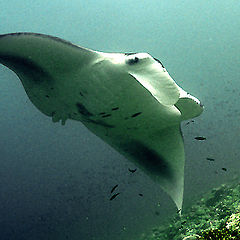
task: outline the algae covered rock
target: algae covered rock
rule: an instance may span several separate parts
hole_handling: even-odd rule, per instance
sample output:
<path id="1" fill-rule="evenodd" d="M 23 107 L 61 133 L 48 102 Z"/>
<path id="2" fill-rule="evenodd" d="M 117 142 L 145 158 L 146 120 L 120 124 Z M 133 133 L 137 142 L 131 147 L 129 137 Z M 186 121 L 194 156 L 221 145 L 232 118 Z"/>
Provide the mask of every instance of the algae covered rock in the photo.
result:
<path id="1" fill-rule="evenodd" d="M 239 213 L 232 214 L 228 220 L 227 220 L 226 224 L 226 228 L 229 229 L 233 229 L 237 231 L 238 231 L 239 235 L 240 233 L 240 213 L 238 212 Z"/>
<path id="2" fill-rule="evenodd" d="M 213 189 L 208 193 L 202 196 L 202 198 L 189 208 L 184 211 L 182 216 L 177 215 L 164 224 L 163 224 L 157 228 L 155 227 L 151 234 L 140 239 L 143 240 L 231 240 L 240 240 L 240 184 L 239 179 L 231 183 L 227 184 L 223 184 L 219 187 Z"/>

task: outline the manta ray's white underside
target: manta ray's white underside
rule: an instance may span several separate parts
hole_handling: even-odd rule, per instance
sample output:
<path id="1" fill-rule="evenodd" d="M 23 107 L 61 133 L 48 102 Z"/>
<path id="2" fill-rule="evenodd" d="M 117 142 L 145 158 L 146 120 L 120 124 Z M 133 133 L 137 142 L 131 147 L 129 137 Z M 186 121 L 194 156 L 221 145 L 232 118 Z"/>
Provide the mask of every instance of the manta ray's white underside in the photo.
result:
<path id="1" fill-rule="evenodd" d="M 184 149 L 180 126 L 181 121 L 195 117 L 202 113 L 203 107 L 198 100 L 177 86 L 159 60 L 152 58 L 148 53 L 103 53 L 80 47 L 71 43 L 55 37 L 40 34 L 28 33 L 16 33 L 12 34 L 0 35 L 0 63 L 14 71 L 20 79 L 30 100 L 44 114 L 51 117 L 54 122 L 60 121 L 64 124 L 67 119 L 79 120 L 90 130 L 105 141 L 149 175 L 154 180 L 169 194 L 180 210 L 182 206 L 184 181 Z"/>

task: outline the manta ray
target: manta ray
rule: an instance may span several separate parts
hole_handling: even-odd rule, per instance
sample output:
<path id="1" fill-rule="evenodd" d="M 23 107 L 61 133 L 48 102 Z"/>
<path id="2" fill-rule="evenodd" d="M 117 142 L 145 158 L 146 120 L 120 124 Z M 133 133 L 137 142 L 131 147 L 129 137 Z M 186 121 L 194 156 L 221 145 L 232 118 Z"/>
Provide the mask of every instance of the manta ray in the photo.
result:
<path id="1" fill-rule="evenodd" d="M 0 63 L 14 71 L 20 80 L 31 102 L 44 114 L 52 118 L 53 122 L 60 122 L 64 125 L 67 119 L 79 121 L 95 134 L 132 162 L 154 180 L 159 183 L 161 187 L 174 201 L 179 211 L 182 209 L 184 182 L 184 166 L 185 160 L 183 138 L 181 130 L 181 121 L 191 119 L 201 114 L 203 110 L 203 106 L 198 99 L 186 92 L 176 84 L 160 61 L 147 53 L 108 53 L 87 49 L 53 36 L 33 33 L 12 33 L 0 35 Z"/>

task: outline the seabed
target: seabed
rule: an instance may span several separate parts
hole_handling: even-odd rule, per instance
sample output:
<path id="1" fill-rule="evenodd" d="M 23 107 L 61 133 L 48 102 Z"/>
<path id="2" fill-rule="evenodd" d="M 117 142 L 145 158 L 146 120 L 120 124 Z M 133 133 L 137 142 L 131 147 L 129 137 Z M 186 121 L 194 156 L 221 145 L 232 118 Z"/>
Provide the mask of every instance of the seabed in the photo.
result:
<path id="1" fill-rule="evenodd" d="M 220 187 L 212 189 L 209 193 L 203 195 L 203 197 L 193 205 L 184 211 L 181 217 L 177 215 L 162 225 L 151 230 L 151 234 L 147 235 L 143 234 L 140 240 L 231 240 L 240 240 L 240 182 L 239 178 L 230 183 L 221 185 Z"/>

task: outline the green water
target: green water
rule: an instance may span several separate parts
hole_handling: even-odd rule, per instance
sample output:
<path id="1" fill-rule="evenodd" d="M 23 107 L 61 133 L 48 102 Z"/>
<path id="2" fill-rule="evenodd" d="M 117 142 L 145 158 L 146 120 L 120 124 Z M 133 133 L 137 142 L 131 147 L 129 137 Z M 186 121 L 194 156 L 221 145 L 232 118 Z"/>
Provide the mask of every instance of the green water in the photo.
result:
<path id="1" fill-rule="evenodd" d="M 113 1 L 107 0 L 102 1 L 26 0 L 3 0 L 0 4 L 0 34 L 25 31 L 42 33 L 60 37 L 82 46 L 101 51 L 112 52 L 147 52 L 162 62 L 170 74 L 179 85 L 202 101 L 205 107 L 204 113 L 192 123 L 182 126 L 186 154 L 184 207 L 190 205 L 195 197 L 239 174 L 240 111 L 239 106 L 240 73 L 239 69 L 240 57 L 240 37 L 239 24 L 240 1 L 236 0 L 191 1 L 163 0 L 136 1 L 128 0 Z M 152 228 L 160 225 L 166 218 L 176 214 L 176 209 L 170 198 L 154 183 L 139 170 L 133 175 L 127 170 L 136 168 L 119 154 L 91 133 L 78 122 L 68 121 L 64 127 L 41 114 L 29 101 L 16 75 L 6 68 L 0 66 L 0 184 L 0 239 L 29 240 L 47 239 L 122 240 L 137 240 L 142 233 L 150 232 Z M 117 183 L 121 194 L 113 201 L 109 201 L 110 191 Z M 195 136 L 206 136 L 206 141 L 196 141 Z M 209 162 L 206 157 L 216 159 Z"/>

